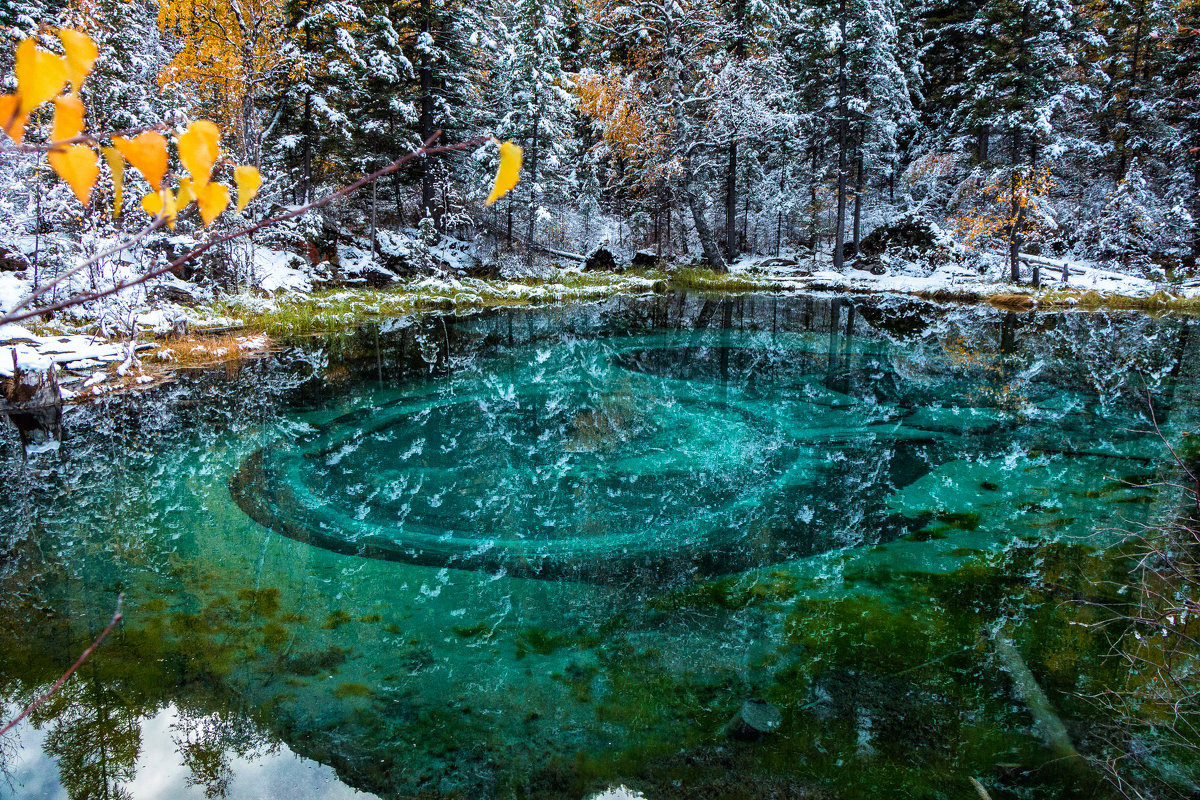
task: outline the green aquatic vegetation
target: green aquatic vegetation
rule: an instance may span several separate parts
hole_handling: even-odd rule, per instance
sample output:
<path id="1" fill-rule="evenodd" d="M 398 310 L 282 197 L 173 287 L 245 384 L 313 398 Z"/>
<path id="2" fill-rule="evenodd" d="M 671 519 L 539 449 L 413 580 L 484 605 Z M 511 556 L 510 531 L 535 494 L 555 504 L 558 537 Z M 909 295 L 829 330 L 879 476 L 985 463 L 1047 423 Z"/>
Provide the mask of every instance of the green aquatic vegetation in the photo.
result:
<path id="1" fill-rule="evenodd" d="M 490 632 L 493 626 L 489 623 L 484 621 L 472 625 L 462 626 L 456 625 L 451 628 L 454 634 L 462 638 L 476 638 L 484 635 Z"/>
<path id="2" fill-rule="evenodd" d="M 291 637 L 290 630 L 275 622 L 268 622 L 262 629 L 263 643 L 268 650 L 277 651 L 283 648 Z"/>
<path id="3" fill-rule="evenodd" d="M 979 528 L 982 517 L 982 515 L 976 512 L 947 512 L 943 511 L 935 514 L 935 519 L 944 526 L 955 529 L 972 531 Z"/>
<path id="4" fill-rule="evenodd" d="M 363 623 L 376 623 L 382 621 L 382 615 L 378 613 L 369 613 L 359 617 L 357 621 Z"/>
<path id="5" fill-rule="evenodd" d="M 797 595 L 797 579 L 784 572 L 775 571 L 763 576 L 759 575 L 737 576 L 699 583 L 654 598 L 647 602 L 647 607 L 654 610 L 669 611 L 688 609 L 718 609 L 728 611 L 738 610 L 757 605 L 782 603 Z"/>
<path id="6" fill-rule="evenodd" d="M 260 617 L 273 617 L 279 612 L 280 598 L 280 589 L 273 587 L 257 589 L 240 589 L 237 594 L 239 600 L 246 611 Z"/>
<path id="7" fill-rule="evenodd" d="M 322 651 L 309 651 L 293 654 L 284 659 L 282 667 L 285 671 L 301 676 L 311 676 L 338 672 L 338 668 L 348 660 L 351 651 L 334 645 Z"/>
<path id="8" fill-rule="evenodd" d="M 549 655 L 561 648 L 572 646 L 573 641 L 570 635 L 553 633 L 543 628 L 530 628 L 520 632 L 517 636 L 515 642 L 517 659 L 523 659 L 527 653 L 532 652 L 539 655 Z"/>
<path id="9" fill-rule="evenodd" d="M 599 666 L 592 664 L 581 665 L 575 662 L 570 662 L 563 673 L 552 673 L 552 679 L 562 682 L 570 688 L 572 697 L 577 702 L 581 704 L 590 703 L 593 699 L 593 685 L 596 677 L 600 671 Z"/>
<path id="10" fill-rule="evenodd" d="M 336 629 L 343 625 L 353 621 L 353 617 L 346 611 L 339 609 L 328 614 L 325 621 L 321 626 L 323 629 Z"/>
<path id="11" fill-rule="evenodd" d="M 906 541 L 921 542 L 939 540 L 949 538 L 947 531 L 953 529 L 946 526 L 939 526 L 931 528 L 923 528 L 916 531 L 903 537 Z"/>
<path id="12" fill-rule="evenodd" d="M 344 682 L 335 687 L 332 692 L 333 696 L 339 699 L 343 699 L 351 697 L 371 697 L 374 693 L 373 689 L 361 683 L 351 682 Z"/>

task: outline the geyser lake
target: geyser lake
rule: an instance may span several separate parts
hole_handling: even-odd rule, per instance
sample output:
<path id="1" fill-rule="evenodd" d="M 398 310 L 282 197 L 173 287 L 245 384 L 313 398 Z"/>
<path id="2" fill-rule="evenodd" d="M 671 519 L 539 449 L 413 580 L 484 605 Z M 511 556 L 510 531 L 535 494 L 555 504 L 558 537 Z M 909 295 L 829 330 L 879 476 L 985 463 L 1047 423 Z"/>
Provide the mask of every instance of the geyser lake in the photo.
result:
<path id="1" fill-rule="evenodd" d="M 1085 752 L 1098 713 L 1080 698 L 1123 670 L 1102 634 L 1071 623 L 1125 575 L 1119 531 L 1172 514 L 1177 497 L 1146 485 L 1171 475 L 1166 446 L 1153 434 L 1147 395 L 1167 439 L 1196 427 L 1200 336 L 1193 320 L 1132 314 L 1018 314 L 985 308 L 941 309 L 912 299 L 749 296 L 729 299 L 673 294 L 556 308 L 398 319 L 335 336 L 287 340 L 271 355 L 230 368 L 187 373 L 171 385 L 70 410 L 61 450 L 25 457 L 11 425 L 0 434 L 0 711 L 6 720 L 48 687 L 105 625 L 123 591 L 126 620 L 59 693 L 0 744 L 0 797 L 348 797 L 577 798 L 622 783 L 650 797 L 970 797 L 973 776 L 998 797 L 1094 796 L 1094 787 L 1056 762 L 981 631 L 1002 624 Z M 755 742 L 728 738 L 723 728 L 747 699 L 766 700 L 782 711 L 780 730 Z"/>

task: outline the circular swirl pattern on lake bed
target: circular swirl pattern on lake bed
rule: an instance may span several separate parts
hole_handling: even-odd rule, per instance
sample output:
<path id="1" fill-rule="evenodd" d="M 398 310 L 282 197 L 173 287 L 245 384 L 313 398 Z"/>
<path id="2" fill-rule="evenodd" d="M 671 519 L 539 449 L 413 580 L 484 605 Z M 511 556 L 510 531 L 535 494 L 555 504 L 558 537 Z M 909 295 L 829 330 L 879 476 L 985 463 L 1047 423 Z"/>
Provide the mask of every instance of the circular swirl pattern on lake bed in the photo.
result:
<path id="1" fill-rule="evenodd" d="M 925 528 L 944 509 L 935 496 L 921 509 L 897 500 L 899 493 L 947 462 L 984 460 L 1010 446 L 1014 419 L 967 373 L 920 380 L 908 357 L 873 343 L 830 356 L 815 338 L 724 334 L 706 336 L 672 335 L 565 341 L 520 349 L 440 380 L 412 387 L 312 426 L 295 440 L 266 447 L 245 462 L 230 486 L 240 506 L 257 521 L 287 535 L 337 552 L 435 566 L 490 570 L 541 578 L 626 579 L 635 574 L 720 574 L 851 545 L 881 543 Z"/>

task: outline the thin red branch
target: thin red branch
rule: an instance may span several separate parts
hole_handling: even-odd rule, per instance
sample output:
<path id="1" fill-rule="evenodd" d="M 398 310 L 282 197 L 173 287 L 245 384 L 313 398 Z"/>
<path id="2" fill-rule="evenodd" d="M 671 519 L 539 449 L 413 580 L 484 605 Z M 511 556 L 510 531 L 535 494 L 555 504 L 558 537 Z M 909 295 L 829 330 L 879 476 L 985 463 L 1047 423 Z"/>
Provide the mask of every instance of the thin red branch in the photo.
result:
<path id="1" fill-rule="evenodd" d="M 16 726 L 19 722 L 38 708 L 56 692 L 61 688 L 61 687 L 102 642 L 123 618 L 121 609 L 123 604 L 124 594 L 118 595 L 116 609 L 110 622 L 93 642 L 80 656 L 76 661 L 54 684 L 34 702 L 24 708 L 19 715 L 0 729 L 0 737 Z"/>
<path id="2" fill-rule="evenodd" d="M 259 230 L 299 216 L 313 209 L 321 208 L 350 195 L 374 181 L 399 169 L 410 161 L 421 157 L 462 150 L 477 146 L 490 140 L 490 136 L 483 136 L 456 144 L 434 147 L 430 145 L 441 135 L 440 129 L 428 138 L 422 147 L 399 158 L 389 164 L 338 190 L 301 207 L 275 215 L 227 234 L 214 237 L 175 260 L 135 278 L 120 282 L 106 289 L 81 293 L 49 306 L 0 317 L 0 325 L 18 322 L 102 298 L 144 283 L 154 278 L 175 270 L 201 255 L 212 247 L 249 235 Z"/>
<path id="3" fill-rule="evenodd" d="M 124 137 L 135 136 L 148 131 L 165 131 L 170 128 L 165 122 L 154 125 L 92 134 L 84 133 L 70 138 L 43 143 L 0 144 L 0 154 L 16 152 L 21 153 L 39 153 L 60 150 L 69 145 L 85 143 L 90 144 L 99 144 L 102 140 L 117 137 Z"/>

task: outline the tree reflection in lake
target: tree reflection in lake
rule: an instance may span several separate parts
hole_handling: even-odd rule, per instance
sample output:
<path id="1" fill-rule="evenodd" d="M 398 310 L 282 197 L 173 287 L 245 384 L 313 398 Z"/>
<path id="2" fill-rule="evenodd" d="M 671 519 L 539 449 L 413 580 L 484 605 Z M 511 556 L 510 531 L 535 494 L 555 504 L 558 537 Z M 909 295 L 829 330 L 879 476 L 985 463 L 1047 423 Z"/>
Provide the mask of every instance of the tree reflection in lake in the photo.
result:
<path id="1" fill-rule="evenodd" d="M 232 372 L 185 374 L 176 385 L 68 411 L 63 449 L 24 460 L 14 431 L 0 437 L 4 527 L 0 534 L 0 699 L 13 710 L 42 692 L 103 626 L 118 591 L 130 598 L 124 626 L 21 732 L 23 748 L 7 754 L 16 794 L 59 785 L 73 798 L 139 796 L 144 776 L 171 761 L 178 796 L 237 796 L 275 746 L 332 767 L 320 777 L 382 795 L 578 797 L 614 781 L 663 797 L 756 787 L 763 796 L 827 787 L 841 796 L 973 792 L 967 777 L 1034 798 L 1070 793 L 978 631 L 1007 619 L 1019 648 L 1087 751 L 1089 711 L 1070 694 L 1104 685 L 1114 668 L 1061 599 L 1100 595 L 1125 567 L 1095 528 L 1171 513 L 1174 498 L 1120 483 L 1156 475 L 1163 449 L 1145 435 L 1144 390 L 1152 392 L 1168 435 L 1193 427 L 1198 405 L 1194 322 L 1132 314 L 1019 314 L 982 309 L 938 310 L 914 300 L 754 296 L 730 299 L 669 295 L 545 310 L 406 320 L 295 343 Z M 437 562 L 400 548 L 385 560 L 359 558 L 336 540 L 405 510 L 447 530 L 472 520 L 481 557 Z M 310 516 L 288 524 L 278 503 L 264 505 L 275 531 L 252 522 L 229 494 L 230 482 L 260 450 L 280 482 Z M 780 733 L 757 744 L 725 743 L 720 730 L 749 696 L 765 697 L 784 711 Z M 559 570 L 491 557 L 509 541 L 598 546 L 589 572 L 569 552 Z M 318 489 L 319 508 L 303 506 L 305 489 Z M 618 552 L 608 545 L 622 532 L 635 533 Z"/>

